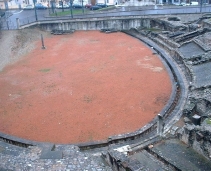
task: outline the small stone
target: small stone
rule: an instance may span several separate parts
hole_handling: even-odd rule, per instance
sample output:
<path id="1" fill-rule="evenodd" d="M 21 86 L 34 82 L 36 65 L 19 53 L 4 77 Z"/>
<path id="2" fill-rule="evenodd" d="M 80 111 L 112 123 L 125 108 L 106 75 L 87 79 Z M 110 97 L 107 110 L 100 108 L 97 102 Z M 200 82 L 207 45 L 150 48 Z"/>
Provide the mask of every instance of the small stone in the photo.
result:
<path id="1" fill-rule="evenodd" d="M 149 145 L 148 147 L 149 149 L 153 148 L 153 145 Z"/>

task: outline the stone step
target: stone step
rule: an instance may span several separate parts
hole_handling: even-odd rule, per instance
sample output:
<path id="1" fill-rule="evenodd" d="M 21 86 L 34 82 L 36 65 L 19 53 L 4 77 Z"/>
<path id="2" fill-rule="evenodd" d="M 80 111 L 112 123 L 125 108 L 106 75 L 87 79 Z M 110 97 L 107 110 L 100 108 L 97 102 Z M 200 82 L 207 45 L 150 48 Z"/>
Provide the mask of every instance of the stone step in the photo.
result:
<path id="1" fill-rule="evenodd" d="M 158 44 L 158 45 L 166 50 L 171 53 L 172 52 L 175 50 L 170 46 L 161 40 L 162 39 L 157 38 L 153 38 L 153 41 Z"/>
<path id="2" fill-rule="evenodd" d="M 155 144 L 153 143 L 160 141 L 161 139 L 162 138 L 157 135 L 154 136 L 149 138 L 145 140 L 135 144 L 131 144 L 130 146 L 131 150 L 131 153 L 134 153 L 139 150 L 139 152 L 142 148 L 143 149 L 151 144 Z"/>
<path id="3" fill-rule="evenodd" d="M 173 171 L 174 169 L 170 166 L 166 165 L 166 164 L 159 160 L 154 156 L 146 151 L 147 150 L 142 150 L 142 151 L 133 155 L 129 157 L 128 168 L 132 170 L 148 170 L 152 171 L 159 170 Z"/>
<path id="4" fill-rule="evenodd" d="M 173 41 L 167 37 L 161 34 L 158 34 L 158 38 L 167 44 L 171 47 L 173 48 L 177 48 L 181 45 Z"/>
<path id="5" fill-rule="evenodd" d="M 186 170 L 190 171 L 190 170 L 194 171 L 211 170 L 211 162 L 201 155 L 199 154 L 190 147 L 188 149 L 188 146 L 177 139 L 169 139 L 156 144 L 150 149 L 147 151 L 165 161 L 171 165 L 177 170 Z"/>

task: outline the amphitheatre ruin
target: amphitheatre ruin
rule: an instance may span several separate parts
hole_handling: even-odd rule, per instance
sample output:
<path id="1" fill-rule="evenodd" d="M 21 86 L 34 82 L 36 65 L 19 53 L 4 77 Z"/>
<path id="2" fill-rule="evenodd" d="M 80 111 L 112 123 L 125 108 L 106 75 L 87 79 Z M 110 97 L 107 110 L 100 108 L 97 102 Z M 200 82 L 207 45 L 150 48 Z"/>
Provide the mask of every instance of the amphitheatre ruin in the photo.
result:
<path id="1" fill-rule="evenodd" d="M 0 170 L 124 170 L 211 170 L 211 152 L 210 148 L 211 128 L 211 98 L 211 78 L 210 74 L 211 62 L 211 14 L 205 14 L 187 15 L 169 15 L 153 17 L 139 17 L 125 20 L 119 19 L 113 19 L 109 21 L 72 21 L 53 23 L 42 23 L 13 31 L 2 31 L 0 46 L 1 57 L 0 74 Z M 41 43 L 40 34 L 44 39 Z"/>

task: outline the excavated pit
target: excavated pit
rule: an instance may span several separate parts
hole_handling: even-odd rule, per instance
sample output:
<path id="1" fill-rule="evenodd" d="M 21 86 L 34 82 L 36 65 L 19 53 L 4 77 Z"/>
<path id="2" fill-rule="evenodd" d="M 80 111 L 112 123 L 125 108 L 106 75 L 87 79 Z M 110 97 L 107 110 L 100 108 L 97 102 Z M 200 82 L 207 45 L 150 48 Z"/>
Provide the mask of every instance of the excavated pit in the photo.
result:
<path id="1" fill-rule="evenodd" d="M 110 136 L 132 132 L 138 130 L 152 120 L 162 109 L 168 102 L 171 92 L 171 80 L 165 67 L 158 56 L 153 53 L 151 49 L 138 40 L 120 32 L 110 34 L 106 34 L 96 31 L 78 31 L 73 34 L 55 36 L 48 34 L 44 35 L 45 50 L 42 49 L 40 40 L 36 41 L 34 49 L 23 56 L 15 63 L 4 68 L 0 75 L 1 96 L 0 107 L 1 120 L 0 121 L 0 131 L 3 133 L 34 141 L 60 143 L 76 143 L 105 140 Z"/>

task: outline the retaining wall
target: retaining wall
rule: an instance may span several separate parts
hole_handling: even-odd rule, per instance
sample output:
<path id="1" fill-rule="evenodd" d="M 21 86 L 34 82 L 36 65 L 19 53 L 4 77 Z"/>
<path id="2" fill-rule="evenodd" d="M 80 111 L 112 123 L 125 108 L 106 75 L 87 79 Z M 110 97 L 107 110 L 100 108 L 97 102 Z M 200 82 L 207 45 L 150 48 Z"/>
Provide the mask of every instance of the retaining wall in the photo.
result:
<path id="1" fill-rule="evenodd" d="M 49 20 L 47 21 L 41 21 L 28 24 L 20 26 L 18 21 L 18 28 L 21 29 L 38 25 L 44 30 L 50 31 L 53 30 L 94 30 L 109 29 L 124 30 L 128 30 L 131 28 L 141 27 L 150 28 L 150 24 L 151 20 L 150 18 L 142 17 L 130 17 L 126 18 L 120 17 L 110 17 L 108 18 L 102 18 L 82 19 L 65 19 L 54 21 Z"/>

